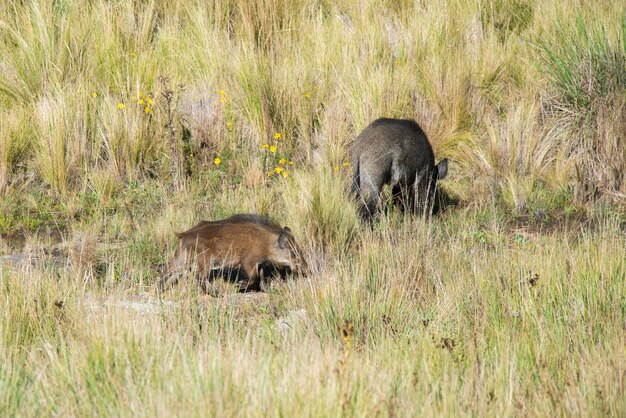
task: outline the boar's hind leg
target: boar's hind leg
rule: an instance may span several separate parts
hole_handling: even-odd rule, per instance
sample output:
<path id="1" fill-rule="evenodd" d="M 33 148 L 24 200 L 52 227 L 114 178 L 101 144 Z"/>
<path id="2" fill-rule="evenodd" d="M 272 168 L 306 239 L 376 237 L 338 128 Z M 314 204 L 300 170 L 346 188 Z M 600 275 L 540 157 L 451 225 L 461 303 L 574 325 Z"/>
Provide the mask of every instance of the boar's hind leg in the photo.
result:
<path id="1" fill-rule="evenodd" d="M 200 285 L 202 292 L 209 295 L 213 297 L 220 297 L 220 291 L 215 287 L 213 282 L 215 277 L 215 272 L 212 270 L 207 273 L 208 274 L 203 274 L 197 273 L 196 278 Z"/>
<path id="2" fill-rule="evenodd" d="M 395 207 L 399 208 L 403 212 L 410 212 L 414 206 L 414 180 L 410 175 L 412 168 L 404 161 L 394 159 L 391 166 L 389 183 L 392 189 L 392 201 Z"/>
<path id="3" fill-rule="evenodd" d="M 180 277 L 188 267 L 188 253 L 183 249 L 176 250 L 176 252 L 172 260 L 166 267 L 162 273 L 158 283 L 158 289 L 161 294 L 166 288 L 174 285 L 178 282 Z"/>
<path id="4" fill-rule="evenodd" d="M 177 283 L 179 274 L 177 271 L 179 266 L 178 260 L 181 256 L 177 253 L 172 261 L 168 265 L 164 267 L 158 282 L 158 292 L 163 293 L 166 288 L 173 285 Z"/>
<path id="5" fill-rule="evenodd" d="M 359 192 L 361 203 L 360 213 L 363 218 L 371 221 L 375 214 L 378 203 L 380 190 L 382 189 L 383 184 L 383 180 L 382 176 L 361 171 L 360 185 Z"/>
<path id="6" fill-rule="evenodd" d="M 179 274 L 175 273 L 172 273 L 168 271 L 165 271 L 161 276 L 158 283 L 158 289 L 159 293 L 163 293 L 166 288 L 166 287 L 170 287 L 174 285 L 178 282 Z"/>

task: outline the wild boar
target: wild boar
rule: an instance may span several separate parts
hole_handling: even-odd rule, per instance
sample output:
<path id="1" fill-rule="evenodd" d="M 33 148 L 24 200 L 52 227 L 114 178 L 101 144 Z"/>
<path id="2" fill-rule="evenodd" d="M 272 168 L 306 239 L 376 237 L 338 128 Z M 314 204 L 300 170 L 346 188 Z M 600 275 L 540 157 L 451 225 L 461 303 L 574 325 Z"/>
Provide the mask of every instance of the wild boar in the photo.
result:
<path id="1" fill-rule="evenodd" d="M 207 292 L 207 283 L 219 276 L 232 281 L 237 281 L 241 291 L 254 290 L 264 290 L 270 275 L 289 272 L 302 275 L 308 269 L 302 253 L 289 227 L 282 228 L 267 217 L 251 214 L 238 214 L 222 220 L 214 221 L 203 221 L 187 231 L 177 234 L 180 240 L 178 248 L 172 260 L 167 266 L 159 284 L 159 290 L 163 291 L 169 282 L 176 281 L 182 273 L 194 268 L 203 290 Z"/>
<path id="2" fill-rule="evenodd" d="M 391 185 L 394 202 L 400 200 L 405 208 L 415 212 L 429 215 L 432 211 L 437 181 L 445 178 L 447 174 L 448 162 L 445 158 L 435 165 L 434 153 L 425 133 L 414 120 L 380 118 L 368 125 L 357 137 L 350 147 L 350 158 L 353 171 L 352 189 L 360 199 L 360 213 L 363 218 L 371 221 L 375 213 L 382 188 L 386 184 Z"/>

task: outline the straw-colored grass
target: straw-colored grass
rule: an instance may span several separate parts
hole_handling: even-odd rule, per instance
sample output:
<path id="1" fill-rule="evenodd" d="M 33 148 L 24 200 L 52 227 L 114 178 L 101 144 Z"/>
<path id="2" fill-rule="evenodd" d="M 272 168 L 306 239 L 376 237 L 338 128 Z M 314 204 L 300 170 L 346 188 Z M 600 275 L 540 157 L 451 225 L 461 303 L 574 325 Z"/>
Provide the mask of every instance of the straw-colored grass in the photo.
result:
<path id="1" fill-rule="evenodd" d="M 598 2 L 514 0 L 472 1 L 202 1 L 6 0 L 0 3 L 0 396 L 0 416 L 552 416 L 621 416 L 626 414 L 626 241 L 624 232 L 626 192 L 626 7 L 619 1 Z M 159 301 L 154 293 L 159 267 L 175 252 L 175 235 L 201 219 L 217 219 L 239 212 L 265 213 L 293 230 L 313 272 L 307 277 L 274 284 L 266 294 L 239 295 L 203 296 L 192 282 L 184 281 Z M 427 220 L 403 215 L 391 208 L 370 227 L 360 222 L 350 190 L 349 145 L 358 132 L 378 116 L 415 118 L 427 133 L 438 158 L 450 158 L 449 178 L 441 182 L 443 211 Z"/>

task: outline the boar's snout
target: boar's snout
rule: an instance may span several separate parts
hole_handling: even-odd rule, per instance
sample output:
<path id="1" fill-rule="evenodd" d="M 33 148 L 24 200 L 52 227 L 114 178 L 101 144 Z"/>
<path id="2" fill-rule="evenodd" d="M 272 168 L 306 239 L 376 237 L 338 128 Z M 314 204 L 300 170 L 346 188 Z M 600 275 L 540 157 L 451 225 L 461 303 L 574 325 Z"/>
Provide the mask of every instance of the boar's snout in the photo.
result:
<path id="1" fill-rule="evenodd" d="M 308 274 L 309 270 L 308 266 L 302 252 L 289 228 L 285 226 L 282 230 L 277 240 L 277 256 L 275 262 L 278 264 L 282 264 L 286 266 L 296 275 L 302 275 L 304 276 Z"/>

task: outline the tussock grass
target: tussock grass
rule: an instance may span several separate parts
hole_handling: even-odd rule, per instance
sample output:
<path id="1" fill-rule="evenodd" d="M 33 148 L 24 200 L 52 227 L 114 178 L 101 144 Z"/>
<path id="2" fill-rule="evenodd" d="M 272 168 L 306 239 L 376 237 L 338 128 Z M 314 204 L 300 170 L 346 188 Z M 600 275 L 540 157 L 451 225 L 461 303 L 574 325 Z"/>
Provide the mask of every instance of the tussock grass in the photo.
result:
<path id="1" fill-rule="evenodd" d="M 596 232 L 590 231 L 564 240 L 558 233 L 518 241 L 498 224 L 480 226 L 478 218 L 469 214 L 437 223 L 407 222 L 368 238 L 349 261 L 327 260 L 313 277 L 292 283 L 276 284 L 267 295 L 267 304 L 238 303 L 233 299 L 204 299 L 188 294 L 174 310 L 168 308 L 155 315 L 112 306 L 92 304 L 76 286 L 71 264 L 61 270 L 61 283 L 49 267 L 3 274 L 2 313 L 1 319 L 5 412 L 65 412 L 74 415 L 97 413 L 123 414 L 134 407 L 140 414 L 195 413 L 206 410 L 219 414 L 243 413 L 247 415 L 287 413 L 322 415 L 389 413 L 395 409 L 400 415 L 429 414 L 526 414 L 602 412 L 616 414 L 623 410 L 623 354 L 624 284 L 623 234 L 614 221 L 606 220 Z M 306 321 L 292 322 L 287 333 L 277 330 L 274 320 L 297 308 L 307 311 Z M 126 282 L 103 292 L 104 297 L 122 299 L 133 286 Z M 128 253 L 120 258 L 130 272 L 141 264 Z M 38 380 L 26 377 L 38 373 Z"/>
<path id="2" fill-rule="evenodd" d="M 0 301 L 0 416 L 93 415 L 136 416 L 202 415 L 241 416 L 476 416 L 625 415 L 623 346 L 626 311 L 624 212 L 626 160 L 624 4 L 614 1 L 591 4 L 526 0 L 477 2 L 223 0 L 212 1 L 0 1 Z M 217 219 L 239 212 L 262 213 L 291 228 L 306 253 L 312 274 L 273 282 L 267 294 L 205 297 L 190 280 L 158 300 L 154 289 L 159 269 L 175 251 L 177 233 L 204 219 Z M 427 133 L 438 158 L 450 158 L 450 177 L 441 183 L 443 211 L 430 219 L 416 219 L 389 208 L 371 228 L 359 222 L 350 188 L 349 145 L 358 132 L 378 116 L 415 118 Z"/>
<path id="3" fill-rule="evenodd" d="M 612 29 L 597 23 L 587 24 L 579 15 L 573 27 L 558 27 L 553 39 L 548 38 L 539 44 L 544 58 L 544 68 L 554 85 L 555 98 L 548 102 L 550 108 L 568 120 L 573 138 L 567 141 L 567 153 L 578 154 L 575 163 L 579 199 L 594 199 L 603 194 L 624 197 L 624 174 L 626 154 L 619 144 L 623 141 L 622 127 L 625 123 L 623 91 L 626 87 L 626 24 L 611 35 Z"/>

